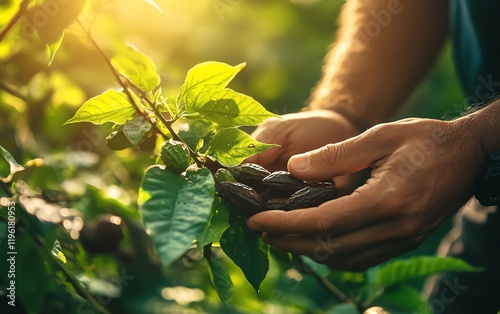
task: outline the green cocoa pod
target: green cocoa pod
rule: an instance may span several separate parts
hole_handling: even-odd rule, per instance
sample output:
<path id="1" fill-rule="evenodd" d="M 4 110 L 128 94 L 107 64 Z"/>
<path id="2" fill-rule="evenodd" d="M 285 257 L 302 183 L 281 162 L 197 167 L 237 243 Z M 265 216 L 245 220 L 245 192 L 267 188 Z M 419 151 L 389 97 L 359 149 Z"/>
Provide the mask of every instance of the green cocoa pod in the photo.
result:
<path id="1" fill-rule="evenodd" d="M 171 171 L 179 174 L 185 171 L 190 164 L 191 160 L 188 147 L 184 143 L 170 139 L 162 145 L 161 150 L 161 158 L 163 162 L 166 166 Z"/>
<path id="2" fill-rule="evenodd" d="M 262 211 L 263 207 L 263 203 L 260 196 L 254 189 L 249 186 L 242 183 L 225 181 L 220 184 L 219 186 L 223 199 L 228 203 L 229 207 L 236 215 L 240 216 L 247 217 Z"/>
<path id="3" fill-rule="evenodd" d="M 256 164 L 250 163 L 244 163 L 237 166 L 227 168 L 232 174 L 237 181 L 245 184 L 250 186 L 255 189 L 259 190 L 263 187 L 262 184 L 262 179 L 269 175 L 271 173 L 261 166 Z"/>
<path id="4" fill-rule="evenodd" d="M 290 195 L 299 190 L 305 187 L 307 185 L 303 181 L 298 179 L 291 176 L 289 172 L 285 171 L 276 171 L 267 176 L 262 180 L 262 184 L 267 188 L 275 191 Z"/>
<path id="5" fill-rule="evenodd" d="M 337 191 L 334 185 L 326 184 L 318 184 L 305 187 L 296 192 L 289 197 L 286 203 L 287 209 L 293 209 L 313 207 L 317 206 L 336 197 Z"/>
<path id="6" fill-rule="evenodd" d="M 268 210 L 287 210 L 288 208 L 286 204 L 286 203 L 288 199 L 286 198 L 274 198 L 265 202 L 265 209 Z"/>
<path id="7" fill-rule="evenodd" d="M 126 137 L 123 131 L 114 131 L 107 137 L 106 138 L 106 143 L 108 147 L 112 150 L 117 151 L 132 147 L 133 146 L 130 142 Z"/>
<path id="8" fill-rule="evenodd" d="M 237 182 L 233 175 L 227 169 L 223 168 L 219 168 L 214 175 L 214 179 L 217 185 L 219 185 L 223 182 L 229 181 L 230 182 Z"/>

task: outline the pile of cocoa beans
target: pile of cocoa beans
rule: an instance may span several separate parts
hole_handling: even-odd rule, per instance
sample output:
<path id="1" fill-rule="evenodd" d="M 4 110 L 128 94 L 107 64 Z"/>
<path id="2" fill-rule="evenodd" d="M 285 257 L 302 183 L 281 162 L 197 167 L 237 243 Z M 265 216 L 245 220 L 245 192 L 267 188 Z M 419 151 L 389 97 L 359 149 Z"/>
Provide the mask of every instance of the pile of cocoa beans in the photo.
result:
<path id="1" fill-rule="evenodd" d="M 247 217 L 262 211 L 275 209 L 282 210 L 291 210 L 301 208 L 315 207 L 327 201 L 334 199 L 337 195 L 337 190 L 333 180 L 329 181 L 313 182 L 303 181 L 293 177 L 286 171 L 277 171 L 272 173 L 258 164 L 244 163 L 235 167 L 223 168 L 218 169 L 214 176 L 216 184 L 217 191 L 226 202 L 233 213 L 235 213 L 240 216 Z"/>

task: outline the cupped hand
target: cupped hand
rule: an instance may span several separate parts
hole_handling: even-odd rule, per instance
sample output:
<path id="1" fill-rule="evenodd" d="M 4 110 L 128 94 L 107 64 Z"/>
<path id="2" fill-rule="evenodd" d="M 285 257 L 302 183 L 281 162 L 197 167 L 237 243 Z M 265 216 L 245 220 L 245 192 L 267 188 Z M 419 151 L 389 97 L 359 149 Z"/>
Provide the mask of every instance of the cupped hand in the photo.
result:
<path id="1" fill-rule="evenodd" d="M 268 119 L 255 130 L 252 135 L 256 139 L 265 143 L 279 144 L 281 146 L 266 150 L 259 154 L 249 158 L 245 161 L 259 164 L 272 171 L 281 170 L 286 169 L 287 163 L 291 156 L 309 151 L 323 146 L 330 143 L 335 143 L 359 134 L 360 133 L 352 123 L 343 116 L 333 111 L 327 110 L 313 110 L 297 113 L 283 115 L 282 119 L 276 118 Z"/>
<path id="2" fill-rule="evenodd" d="M 263 232 L 263 238 L 266 243 L 291 252 L 308 256 L 335 269 L 355 271 L 360 271 L 418 247 L 436 227 L 461 207 L 472 195 L 473 183 L 479 171 L 484 157 L 477 141 L 452 121 L 443 121 L 427 119 L 407 119 L 401 121 L 378 125 L 355 137 L 339 143 L 331 144 L 307 153 L 292 157 L 288 163 L 289 170 L 293 176 L 305 180 L 321 180 L 354 172 L 367 167 L 372 167 L 371 177 L 351 194 L 327 202 L 317 207 L 287 211 L 266 211 L 248 218 L 247 227 L 253 230 Z"/>

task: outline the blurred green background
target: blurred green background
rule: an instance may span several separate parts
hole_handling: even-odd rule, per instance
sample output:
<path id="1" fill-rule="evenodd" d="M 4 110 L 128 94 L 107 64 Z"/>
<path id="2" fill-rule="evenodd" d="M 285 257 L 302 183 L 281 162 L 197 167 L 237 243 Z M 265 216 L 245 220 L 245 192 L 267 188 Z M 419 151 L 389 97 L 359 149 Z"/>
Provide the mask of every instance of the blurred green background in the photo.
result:
<path id="1" fill-rule="evenodd" d="M 336 0 L 252 0 L 200 0 L 194 1 L 156 0 L 163 13 L 144 1 L 134 0 L 109 1 L 105 0 L 89 1 L 81 17 L 84 24 L 93 23 L 92 32 L 99 43 L 109 55 L 123 41 L 152 58 L 157 65 L 165 95 L 171 99 L 175 96 L 188 70 L 197 63 L 210 60 L 226 62 L 232 65 L 247 61 L 247 66 L 229 86 L 233 89 L 253 97 L 274 113 L 284 114 L 298 111 L 307 99 L 311 89 L 320 78 L 323 59 L 330 44 L 334 41 L 338 15 L 344 1 Z M 132 208 L 136 207 L 137 190 L 144 169 L 155 160 L 151 153 L 136 149 L 114 152 L 108 149 L 104 139 L 111 131 L 109 126 L 96 126 L 88 124 L 63 125 L 86 99 L 118 86 L 106 65 L 75 24 L 70 26 L 52 64 L 47 66 L 49 58 L 45 46 L 38 41 L 23 38 L 20 23 L 0 44 L 0 144 L 12 152 L 15 158 L 22 163 L 37 157 L 43 158 L 46 164 L 27 179 L 29 184 L 44 191 L 61 191 L 76 198 L 89 192 L 89 185 L 102 189 L 104 195 L 115 199 Z M 463 100 L 454 69 L 448 44 L 433 69 L 408 100 L 394 119 L 409 117 L 428 117 L 439 118 L 452 112 Z M 266 313 L 279 313 L 286 302 L 292 308 L 300 304 L 300 308 L 325 306 L 327 296 L 311 282 L 304 284 L 292 294 L 286 293 L 288 282 L 279 279 L 279 274 L 275 272 L 264 283 L 262 299 L 267 300 Z M 235 282 L 237 303 L 251 311 L 261 312 L 262 306 L 245 282 Z M 196 278 L 200 271 L 195 268 L 185 278 L 177 278 L 174 270 L 166 277 L 181 285 L 209 285 L 208 277 Z M 18 7 L 20 0 L 2 0 L 0 4 L 0 27 L 8 22 Z M 409 255 L 433 254 L 439 239 L 449 227 L 448 223 L 419 249 Z M 288 301 L 274 304 L 272 294 L 278 287 Z M 208 293 L 210 306 L 217 307 L 217 299 L 213 291 Z M 90 11 L 100 3 L 108 3 L 97 15 Z M 1 160 L 0 171 L 3 176 L 8 172 L 7 163 Z M 12 87 L 21 97 L 5 91 Z"/>

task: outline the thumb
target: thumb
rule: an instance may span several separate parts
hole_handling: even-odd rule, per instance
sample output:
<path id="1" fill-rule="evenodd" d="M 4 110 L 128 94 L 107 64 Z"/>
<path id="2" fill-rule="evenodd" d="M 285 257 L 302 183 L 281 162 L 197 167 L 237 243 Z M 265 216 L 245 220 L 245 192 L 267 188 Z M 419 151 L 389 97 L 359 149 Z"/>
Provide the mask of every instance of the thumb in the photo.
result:
<path id="1" fill-rule="evenodd" d="M 391 153 L 391 140 L 378 138 L 370 132 L 367 132 L 339 143 L 329 144 L 318 149 L 292 156 L 288 162 L 288 170 L 293 176 L 303 180 L 317 181 L 330 179 L 337 176 L 353 173 L 368 167 Z"/>

